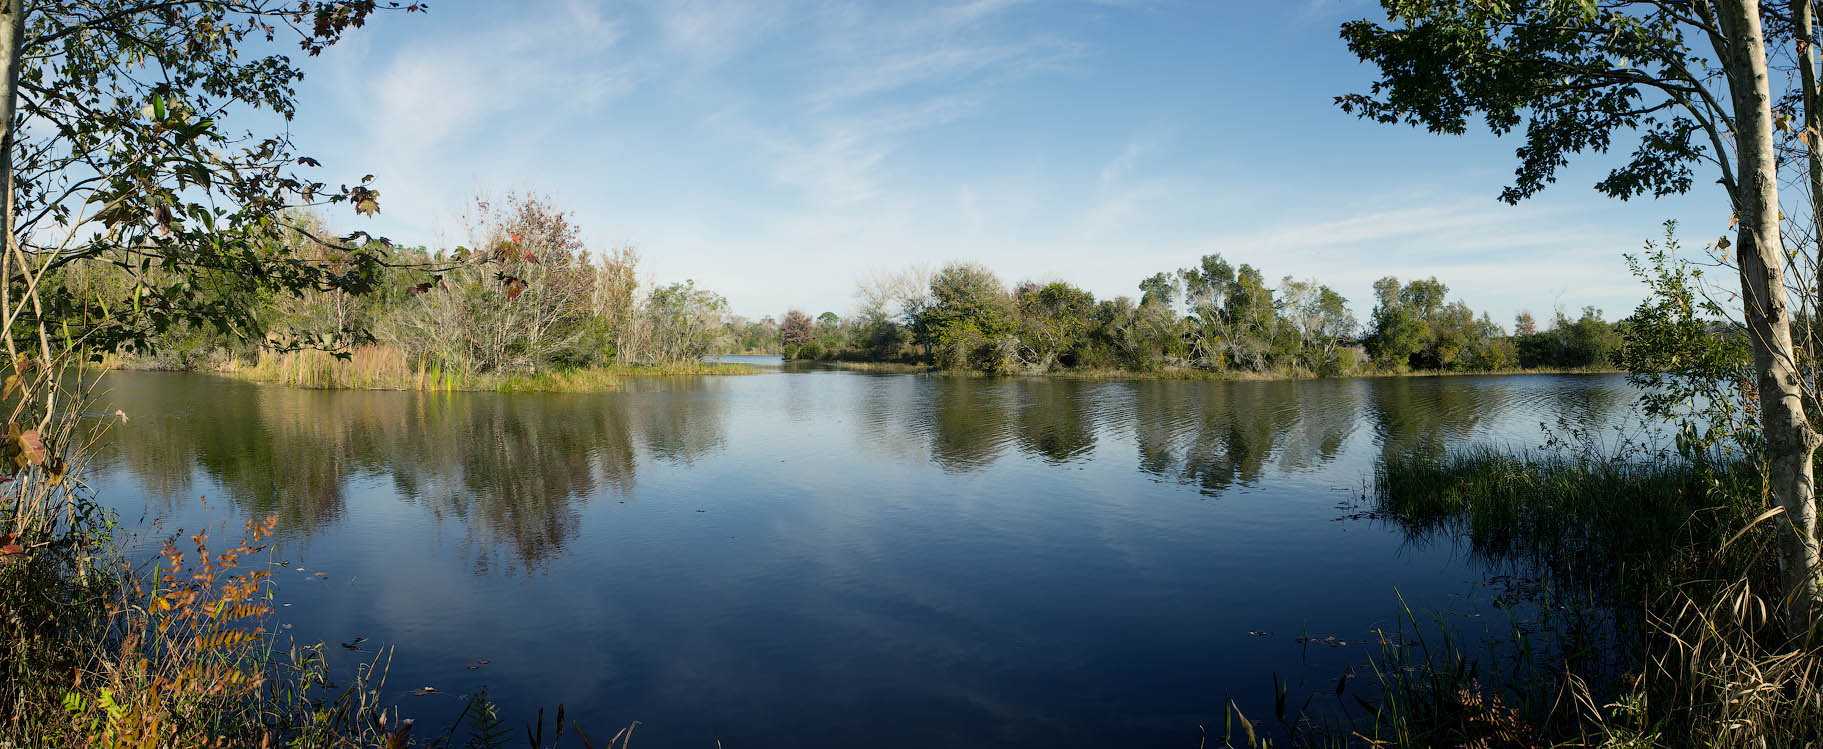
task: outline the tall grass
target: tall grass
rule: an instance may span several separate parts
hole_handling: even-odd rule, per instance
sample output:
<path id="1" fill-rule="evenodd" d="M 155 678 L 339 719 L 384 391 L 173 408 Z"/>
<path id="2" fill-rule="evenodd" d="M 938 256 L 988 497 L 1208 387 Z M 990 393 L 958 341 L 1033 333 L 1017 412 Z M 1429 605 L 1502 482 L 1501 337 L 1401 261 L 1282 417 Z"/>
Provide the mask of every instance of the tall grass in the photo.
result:
<path id="1" fill-rule="evenodd" d="M 305 388 L 330 389 L 407 390 L 419 391 L 606 392 L 618 390 L 620 378 L 640 376 L 730 375 L 756 373 L 761 370 L 745 365 L 694 361 L 657 365 L 633 366 L 618 365 L 524 373 L 476 372 L 460 365 L 433 358 L 414 360 L 401 348 L 389 346 L 361 346 L 348 351 L 346 359 L 325 351 L 311 349 L 285 352 L 262 351 L 254 363 L 227 362 L 217 372 L 240 379 Z"/>
<path id="2" fill-rule="evenodd" d="M 1375 470 L 1374 509 L 1416 535 L 1445 534 L 1462 538 L 1474 554 L 1492 561 L 1520 561 L 1559 587 L 1592 591 L 1595 603 L 1614 612 L 1612 636 L 1618 668 L 1611 673 L 1579 671 L 1573 652 L 1584 646 L 1550 630 L 1542 647 L 1523 642 L 1516 658 L 1524 667 L 1489 673 L 1467 647 L 1445 635 L 1436 647 L 1384 647 L 1374 663 L 1383 697 L 1371 707 L 1371 744 L 1392 746 L 1823 747 L 1823 639 L 1817 631 L 1794 640 L 1779 625 L 1771 526 L 1761 520 L 1768 505 L 1758 467 L 1751 463 L 1688 462 L 1671 458 L 1636 461 L 1468 450 L 1444 456 L 1410 454 L 1390 456 Z"/>
<path id="3" fill-rule="evenodd" d="M 1761 535 L 1729 541 L 1767 508 L 1757 467 L 1744 463 L 1690 463 L 1670 458 L 1635 461 L 1549 455 L 1513 454 L 1483 448 L 1453 452 L 1443 456 L 1409 453 L 1387 456 L 1376 468 L 1374 483 L 1376 510 L 1418 535 L 1443 533 L 1465 537 L 1475 553 L 1494 558 L 1524 558 L 1542 565 L 1559 579 L 1618 588 L 1611 592 L 1624 599 L 1649 599 L 1684 581 L 1733 579 L 1752 571 L 1769 572 Z M 1759 534 L 1767 530 L 1756 526 L 1747 533 Z"/>

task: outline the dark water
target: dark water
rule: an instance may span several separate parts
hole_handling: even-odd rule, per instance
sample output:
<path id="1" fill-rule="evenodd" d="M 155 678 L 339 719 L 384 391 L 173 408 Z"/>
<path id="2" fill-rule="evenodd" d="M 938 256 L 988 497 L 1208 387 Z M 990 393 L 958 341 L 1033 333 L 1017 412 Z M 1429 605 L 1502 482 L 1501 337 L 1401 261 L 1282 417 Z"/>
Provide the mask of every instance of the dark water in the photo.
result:
<path id="1" fill-rule="evenodd" d="M 183 374 L 111 374 L 107 408 L 128 412 L 91 483 L 125 518 L 166 517 L 166 530 L 278 513 L 281 619 L 300 642 L 323 641 L 338 668 L 370 656 L 334 646 L 357 636 L 396 647 L 388 696 L 430 725 L 456 714 L 459 694 L 485 685 L 510 717 L 562 703 L 598 740 L 637 719 L 640 745 L 659 746 L 1197 746 L 1200 722 L 1219 736 L 1228 697 L 1257 719 L 1270 716 L 1275 675 L 1293 695 L 1328 694 L 1345 666 L 1365 660 L 1371 628 L 1391 625 L 1398 599 L 1472 618 L 1487 595 L 1483 571 L 1448 542 L 1414 542 L 1384 523 L 1347 517 L 1377 457 L 1387 451 L 1492 442 L 1528 448 L 1544 441 L 1539 422 L 1610 423 L 1624 419 L 1633 394 L 1618 376 L 1531 376 L 1238 383 L 1006 380 L 812 371 L 736 377 L 633 380 L 624 392 L 589 396 L 296 391 Z M 1346 648 L 1298 644 L 1302 634 L 1350 641 Z M 403 692 L 428 684 L 441 694 L 413 697 Z"/>

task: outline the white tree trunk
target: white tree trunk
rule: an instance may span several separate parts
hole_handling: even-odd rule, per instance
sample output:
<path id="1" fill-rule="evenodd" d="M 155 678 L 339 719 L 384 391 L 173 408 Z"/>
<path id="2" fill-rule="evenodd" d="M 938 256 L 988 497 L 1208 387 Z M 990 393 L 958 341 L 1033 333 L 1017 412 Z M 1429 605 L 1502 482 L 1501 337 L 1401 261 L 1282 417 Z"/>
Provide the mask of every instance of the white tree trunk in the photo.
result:
<path id="1" fill-rule="evenodd" d="M 15 113 L 25 26 L 23 0 L 0 0 L 0 181 L 5 190 L 3 216 L 0 216 L 0 237 L 12 238 L 14 229 L 14 196 L 12 183 L 14 134 L 12 127 Z"/>
<path id="2" fill-rule="evenodd" d="M 1773 500 L 1784 512 L 1777 522 L 1782 589 L 1786 599 L 1786 629 L 1794 637 L 1810 628 L 1819 605 L 1819 556 L 1815 530 L 1815 507 L 1812 456 L 1820 440 L 1807 421 L 1790 328 L 1790 314 L 1783 275 L 1784 262 L 1767 58 L 1758 0 L 1728 0 L 1718 3 L 1727 40 L 1725 49 L 1716 50 L 1728 72 L 1736 119 L 1735 137 L 1740 177 L 1733 194 L 1739 223 L 1737 249 L 1743 296 L 1743 316 L 1751 338 L 1769 470 L 1768 482 Z"/>

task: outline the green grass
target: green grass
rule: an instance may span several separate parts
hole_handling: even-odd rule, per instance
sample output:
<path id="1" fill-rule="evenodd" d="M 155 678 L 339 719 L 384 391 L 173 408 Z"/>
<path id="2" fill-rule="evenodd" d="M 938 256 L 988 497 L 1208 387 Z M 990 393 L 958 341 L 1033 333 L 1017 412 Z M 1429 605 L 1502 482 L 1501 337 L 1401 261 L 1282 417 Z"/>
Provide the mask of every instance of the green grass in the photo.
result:
<path id="1" fill-rule="evenodd" d="M 1695 465 L 1678 460 L 1627 461 L 1513 454 L 1479 448 L 1439 456 L 1411 453 L 1389 456 L 1375 470 L 1374 489 L 1376 509 L 1417 534 L 1444 532 L 1465 536 L 1475 553 L 1492 557 L 1524 557 L 1543 564 L 1552 574 L 1614 584 L 1622 594 L 1652 596 L 1686 579 L 1735 579 L 1765 560 L 1747 554 L 1723 555 L 1724 544 L 1766 508 L 1757 471 L 1747 464 Z"/>

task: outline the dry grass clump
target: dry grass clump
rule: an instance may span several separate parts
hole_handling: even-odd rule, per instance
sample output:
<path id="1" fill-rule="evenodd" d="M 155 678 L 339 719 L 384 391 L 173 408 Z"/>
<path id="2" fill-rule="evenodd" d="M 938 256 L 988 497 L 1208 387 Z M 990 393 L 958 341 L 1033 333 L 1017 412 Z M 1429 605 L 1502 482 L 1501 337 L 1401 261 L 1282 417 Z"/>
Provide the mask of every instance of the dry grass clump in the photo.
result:
<path id="1" fill-rule="evenodd" d="M 345 358 L 328 351 L 309 349 L 285 352 L 262 351 L 253 364 L 227 363 L 216 371 L 241 379 L 304 388 L 426 391 L 579 392 L 612 392 L 619 388 L 622 377 L 719 375 L 751 374 L 761 371 L 748 365 L 691 361 L 637 366 L 614 365 L 540 371 L 532 373 L 482 373 L 436 360 L 413 361 L 402 348 L 371 344 L 347 350 Z"/>

